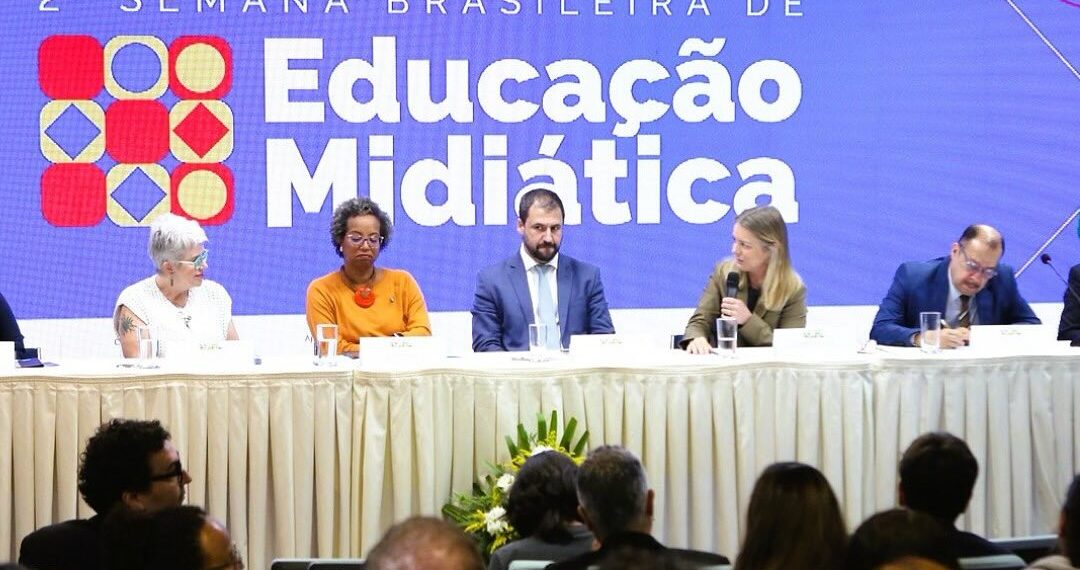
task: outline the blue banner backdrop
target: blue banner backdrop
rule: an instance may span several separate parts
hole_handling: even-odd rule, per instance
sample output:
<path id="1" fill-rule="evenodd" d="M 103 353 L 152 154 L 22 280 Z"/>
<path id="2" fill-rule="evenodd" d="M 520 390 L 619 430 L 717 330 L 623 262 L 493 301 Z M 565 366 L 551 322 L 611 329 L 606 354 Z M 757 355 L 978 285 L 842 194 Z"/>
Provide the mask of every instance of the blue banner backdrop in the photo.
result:
<path id="1" fill-rule="evenodd" d="M 553 183 L 569 205 L 563 252 L 599 265 L 614 309 L 694 306 L 712 265 L 729 251 L 732 219 L 743 207 L 773 201 L 788 218 L 795 266 L 807 283 L 811 305 L 877 304 L 899 261 L 941 256 L 968 222 L 996 224 L 1006 236 L 1005 262 L 1018 266 L 1080 202 L 1080 73 L 1080 6 L 1065 0 L 985 0 L 897 5 L 849 0 L 346 0 L 33 0 L 4 7 L 0 159 L 4 171 L 0 287 L 21 318 L 107 317 L 121 288 L 153 271 L 146 252 L 147 222 L 162 211 L 180 211 L 204 220 L 212 252 L 208 274 L 231 291 L 237 314 L 303 313 L 307 282 L 339 265 L 327 232 L 334 201 L 368 194 L 394 212 L 395 236 L 379 263 L 411 271 L 435 311 L 468 310 L 478 269 L 516 251 L 514 199 L 524 187 Z M 1034 266 L 1019 283 L 1032 302 L 1061 301 L 1062 285 L 1043 268 Z M 1048 250 L 1060 264 L 1080 263 L 1080 244 L 1067 233 Z"/>

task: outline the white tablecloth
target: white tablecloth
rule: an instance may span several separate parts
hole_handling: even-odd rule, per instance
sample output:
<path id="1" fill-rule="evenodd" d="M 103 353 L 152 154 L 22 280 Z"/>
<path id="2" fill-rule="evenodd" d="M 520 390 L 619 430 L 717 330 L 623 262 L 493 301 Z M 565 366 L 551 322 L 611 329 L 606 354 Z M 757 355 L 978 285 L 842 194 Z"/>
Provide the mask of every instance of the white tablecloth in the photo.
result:
<path id="1" fill-rule="evenodd" d="M 567 357 L 544 363 L 524 362 L 509 355 L 478 355 L 397 369 L 315 368 L 305 363 L 274 362 L 216 372 L 193 370 L 129 371 L 107 363 L 86 362 L 45 369 L 0 372 L 0 559 L 15 558 L 21 537 L 36 527 L 91 513 L 78 497 L 76 478 L 79 452 L 98 424 L 112 417 L 159 418 L 168 427 L 193 479 L 188 497 L 227 523 L 252 568 L 266 567 L 274 556 L 363 556 L 391 523 L 415 513 L 436 514 L 452 491 L 467 491 L 489 463 L 506 458 L 504 439 L 521 422 L 533 426 L 537 414 L 558 410 L 562 418 L 574 417 L 590 431 L 590 445 L 623 444 L 642 457 L 657 497 L 656 534 L 671 545 L 735 553 L 750 492 L 760 469 L 777 460 L 798 460 L 818 466 L 832 483 L 852 528 L 869 514 L 895 504 L 896 461 L 908 443 L 923 431 L 946 429 L 968 440 L 982 468 L 972 505 L 959 525 L 996 537 L 1051 532 L 1060 500 L 1080 458 L 1080 388 L 1080 351 L 1059 350 L 1037 355 L 991 356 L 962 351 L 927 357 L 912 350 L 782 360 L 762 349 L 743 351 L 735 361 L 673 353 L 586 359 Z"/>

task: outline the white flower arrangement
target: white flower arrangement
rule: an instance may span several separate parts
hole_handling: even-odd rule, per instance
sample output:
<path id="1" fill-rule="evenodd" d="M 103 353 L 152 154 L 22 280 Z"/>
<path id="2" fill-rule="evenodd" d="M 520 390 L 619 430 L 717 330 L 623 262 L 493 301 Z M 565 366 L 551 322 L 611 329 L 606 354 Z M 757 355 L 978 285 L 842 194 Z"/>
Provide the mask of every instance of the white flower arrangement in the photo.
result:
<path id="1" fill-rule="evenodd" d="M 441 508 L 445 517 L 459 525 L 476 540 L 485 556 L 519 536 L 506 518 L 506 503 L 508 494 L 521 467 L 529 457 L 547 451 L 554 451 L 565 454 L 578 464 L 582 463 L 589 435 L 587 430 L 575 443 L 574 436 L 577 426 L 577 420 L 571 417 L 559 437 L 557 412 L 552 411 L 549 424 L 542 415 L 537 418 L 537 431 L 531 434 L 527 433 L 522 423 L 517 426 L 517 441 L 508 436 L 506 441 L 510 455 L 510 461 L 491 466 L 491 473 L 473 485 L 473 494 L 456 494 Z"/>

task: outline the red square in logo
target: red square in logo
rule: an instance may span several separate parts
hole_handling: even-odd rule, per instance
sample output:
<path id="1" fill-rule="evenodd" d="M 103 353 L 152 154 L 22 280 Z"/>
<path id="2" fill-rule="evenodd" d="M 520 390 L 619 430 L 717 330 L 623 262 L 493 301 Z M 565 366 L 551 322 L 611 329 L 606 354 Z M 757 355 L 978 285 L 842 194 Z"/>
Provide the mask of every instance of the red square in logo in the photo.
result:
<path id="1" fill-rule="evenodd" d="M 95 225 L 104 218 L 106 210 L 106 178 L 104 173 L 93 164 L 66 163 L 50 165 L 43 174 L 41 181 L 41 210 L 44 217 L 51 225 L 62 227 L 87 227 Z"/>
<path id="2" fill-rule="evenodd" d="M 102 90 L 104 82 L 104 62 L 103 47 L 94 37 L 80 35 L 55 35 L 47 38 L 40 44 L 38 54 L 38 65 L 39 85 L 46 95 L 54 99 L 91 99 Z"/>
<path id="3" fill-rule="evenodd" d="M 176 39 L 169 47 L 170 89 L 181 99 L 221 99 L 231 88 L 233 60 L 230 46 L 224 39 L 214 36 L 184 36 Z"/>
<path id="4" fill-rule="evenodd" d="M 120 100 L 111 104 L 106 111 L 106 152 L 119 163 L 137 164 L 158 162 L 165 157 L 169 147 L 169 135 L 168 112 L 164 106 L 157 101 L 147 100 Z"/>

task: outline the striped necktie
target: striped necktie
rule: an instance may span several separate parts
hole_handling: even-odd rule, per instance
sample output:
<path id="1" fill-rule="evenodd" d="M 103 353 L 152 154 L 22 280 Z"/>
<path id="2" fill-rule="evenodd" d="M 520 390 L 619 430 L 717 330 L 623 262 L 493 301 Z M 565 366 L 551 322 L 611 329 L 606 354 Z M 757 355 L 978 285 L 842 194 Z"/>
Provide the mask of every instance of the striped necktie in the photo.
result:
<path id="1" fill-rule="evenodd" d="M 971 297 L 968 295 L 960 295 L 959 299 L 961 303 L 960 311 L 957 318 L 957 327 L 968 328 L 971 326 L 970 301 Z"/>

